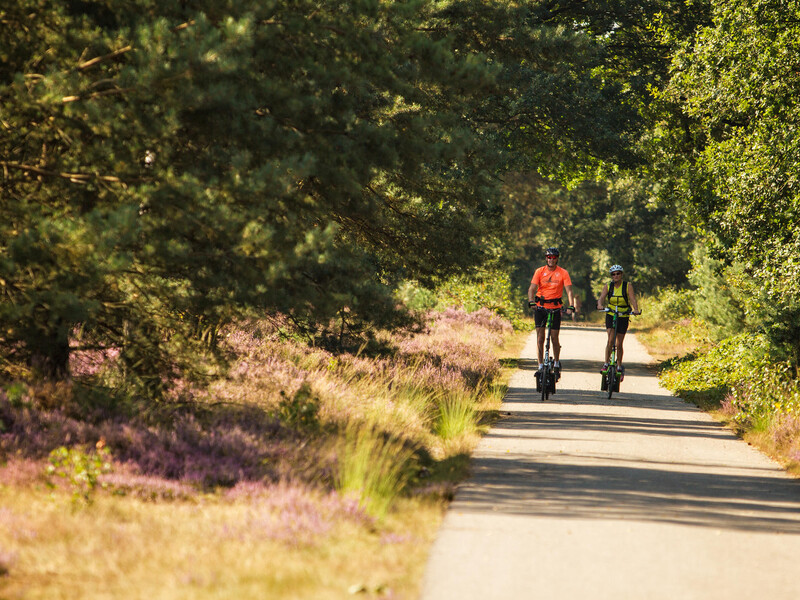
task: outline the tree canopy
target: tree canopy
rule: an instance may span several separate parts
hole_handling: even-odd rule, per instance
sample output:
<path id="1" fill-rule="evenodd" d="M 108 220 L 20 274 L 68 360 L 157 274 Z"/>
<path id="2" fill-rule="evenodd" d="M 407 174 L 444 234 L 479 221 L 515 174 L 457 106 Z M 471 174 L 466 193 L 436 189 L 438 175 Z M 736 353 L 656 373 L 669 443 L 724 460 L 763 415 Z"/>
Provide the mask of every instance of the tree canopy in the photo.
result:
<path id="1" fill-rule="evenodd" d="M 727 283 L 749 298 L 742 308 L 780 337 L 793 351 L 796 361 L 800 348 L 800 330 L 797 325 L 800 312 L 800 200 L 797 183 L 797 166 L 800 162 L 800 140 L 798 136 L 800 76 L 796 59 L 800 46 L 800 8 L 797 3 L 772 0 L 745 3 L 728 0 L 715 0 L 710 21 L 697 29 L 696 34 L 684 39 L 672 57 L 669 84 L 663 89 L 662 106 L 670 107 L 655 124 L 658 144 L 653 163 L 672 175 L 674 194 L 687 208 L 686 213 L 705 238 L 722 269 L 728 271 Z"/>
<path id="2" fill-rule="evenodd" d="M 584 163 L 611 129 L 570 125 L 562 105 L 582 106 L 580 118 L 589 119 L 593 99 L 606 88 L 590 69 L 598 64 L 590 43 L 562 26 L 518 21 L 517 9 L 504 3 L 488 4 L 483 20 L 467 19 L 461 3 L 350 1 L 255 2 L 49 1 L 23 0 L 4 10 L 0 87 L 3 218 L 1 270 L 3 357 L 7 365 L 29 363 L 47 376 L 65 376 L 71 350 L 90 349 L 118 352 L 123 372 L 141 389 L 157 395 L 178 374 L 202 375 L 196 355 L 214 356 L 216 331 L 228 320 L 260 310 L 282 311 L 310 331 L 335 319 L 341 328 L 366 323 L 392 324 L 403 318 L 391 297 L 395 284 L 406 277 L 426 281 L 467 270 L 486 260 L 486 242 L 499 232 L 498 173 L 516 154 L 556 172 L 567 159 Z"/>
<path id="3" fill-rule="evenodd" d="M 215 341 L 221 325 L 263 311 L 280 311 L 316 339 L 372 326 L 396 326 L 408 320 L 393 294 L 400 281 L 413 279 L 432 285 L 450 275 L 469 273 L 507 248 L 506 256 L 521 262 L 568 223 L 559 241 L 571 250 L 587 286 L 604 277 L 605 262 L 630 261 L 652 288 L 681 279 L 690 240 L 686 228 L 675 226 L 679 207 L 717 247 L 717 257 L 746 263 L 787 306 L 798 287 L 797 202 L 794 183 L 797 13 L 791 3 L 663 0 L 629 1 L 327 0 L 214 2 L 201 0 L 19 0 L 0 10 L 0 211 L 1 360 L 8 373 L 26 364 L 48 378 L 68 375 L 70 354 L 85 348 L 114 354 L 124 380 L 158 397 L 177 376 L 203 378 L 222 358 Z"/>

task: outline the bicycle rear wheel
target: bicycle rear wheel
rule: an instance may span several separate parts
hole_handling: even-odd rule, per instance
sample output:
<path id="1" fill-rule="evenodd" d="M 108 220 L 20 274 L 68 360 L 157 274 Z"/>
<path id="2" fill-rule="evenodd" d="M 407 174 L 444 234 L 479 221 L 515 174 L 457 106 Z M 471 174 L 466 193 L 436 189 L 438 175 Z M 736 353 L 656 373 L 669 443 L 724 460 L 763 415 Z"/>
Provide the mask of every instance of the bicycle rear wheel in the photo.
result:
<path id="1" fill-rule="evenodd" d="M 550 383 L 549 378 L 548 367 L 546 366 L 541 372 L 541 400 L 544 401 L 548 400 L 549 388 Z"/>

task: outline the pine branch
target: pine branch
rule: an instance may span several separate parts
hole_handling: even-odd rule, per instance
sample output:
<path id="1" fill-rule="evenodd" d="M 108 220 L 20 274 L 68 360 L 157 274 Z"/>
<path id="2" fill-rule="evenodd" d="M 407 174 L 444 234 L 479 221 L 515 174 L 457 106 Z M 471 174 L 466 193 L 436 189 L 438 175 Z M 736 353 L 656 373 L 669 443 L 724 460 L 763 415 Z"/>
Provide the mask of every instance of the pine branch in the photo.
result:
<path id="1" fill-rule="evenodd" d="M 48 177 L 56 177 L 69 180 L 70 182 L 84 184 L 91 180 L 125 184 L 126 182 L 116 176 L 87 173 L 73 173 L 52 171 L 29 165 L 5 161 L 0 161 L 0 165 L 4 170 L 11 169 L 19 170 L 29 172 Z"/>
<path id="2" fill-rule="evenodd" d="M 97 65 L 107 60 L 110 60 L 130 51 L 134 48 L 129 45 L 104 56 L 96 57 L 78 65 L 78 70 L 85 70 Z"/>
<path id="3" fill-rule="evenodd" d="M 116 88 L 84 95 L 82 94 L 70 96 L 66 96 L 62 98 L 62 103 L 67 103 L 85 99 L 93 99 L 105 96 L 123 94 L 134 90 L 136 88 Z"/>

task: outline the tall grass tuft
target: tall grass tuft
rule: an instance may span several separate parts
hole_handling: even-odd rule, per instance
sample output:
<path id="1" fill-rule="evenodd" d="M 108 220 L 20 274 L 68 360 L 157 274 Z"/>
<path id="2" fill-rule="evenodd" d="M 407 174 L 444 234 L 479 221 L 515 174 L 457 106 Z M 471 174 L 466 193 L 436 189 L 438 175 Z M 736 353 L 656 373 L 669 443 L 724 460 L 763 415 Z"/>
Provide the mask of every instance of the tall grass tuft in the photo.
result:
<path id="1" fill-rule="evenodd" d="M 478 413 L 473 396 L 469 394 L 458 394 L 444 397 L 439 404 L 439 412 L 435 427 L 435 433 L 444 440 L 452 440 L 463 436 L 472 434 L 477 431 L 477 425 Z"/>
<path id="2" fill-rule="evenodd" d="M 360 507 L 371 516 L 382 519 L 386 516 L 392 504 L 402 492 L 409 478 L 413 452 L 401 442 L 387 437 L 373 427 L 352 425 L 346 431 L 337 448 L 336 487 L 341 494 L 357 498 Z"/>

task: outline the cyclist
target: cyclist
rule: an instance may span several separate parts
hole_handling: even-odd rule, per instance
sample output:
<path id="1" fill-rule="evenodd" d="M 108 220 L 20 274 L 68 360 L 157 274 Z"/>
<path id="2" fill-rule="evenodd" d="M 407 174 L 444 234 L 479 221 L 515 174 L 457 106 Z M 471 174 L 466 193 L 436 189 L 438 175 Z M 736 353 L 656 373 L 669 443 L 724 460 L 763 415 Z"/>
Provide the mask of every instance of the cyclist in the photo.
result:
<path id="1" fill-rule="evenodd" d="M 623 266 L 616 264 L 610 267 L 611 282 L 605 284 L 597 303 L 598 310 L 603 310 L 604 301 L 608 300 L 609 307 L 618 307 L 620 312 L 626 312 L 631 308 L 634 315 L 641 314 L 635 294 L 633 286 L 630 282 L 623 280 Z M 618 314 L 616 343 L 617 353 L 617 367 L 620 377 L 624 377 L 623 354 L 623 343 L 629 324 L 629 315 Z M 606 326 L 608 337 L 605 352 L 605 361 L 602 372 L 607 371 L 612 348 L 614 344 L 614 326 L 612 313 L 606 313 Z"/>
<path id="2" fill-rule="evenodd" d="M 545 308 L 556 308 L 563 306 L 562 297 L 565 289 L 570 303 L 568 310 L 576 311 L 571 279 L 568 272 L 557 264 L 561 253 L 558 248 L 550 247 L 545 250 L 546 265 L 538 268 L 533 275 L 528 292 L 528 305 L 535 307 L 534 312 L 535 325 L 537 333 L 539 370 L 544 368 L 543 359 L 544 350 L 545 330 L 547 315 Z M 556 372 L 561 373 L 559 333 L 561 321 L 561 311 L 553 314 L 553 319 L 551 327 L 551 338 L 553 346 L 554 365 Z"/>

